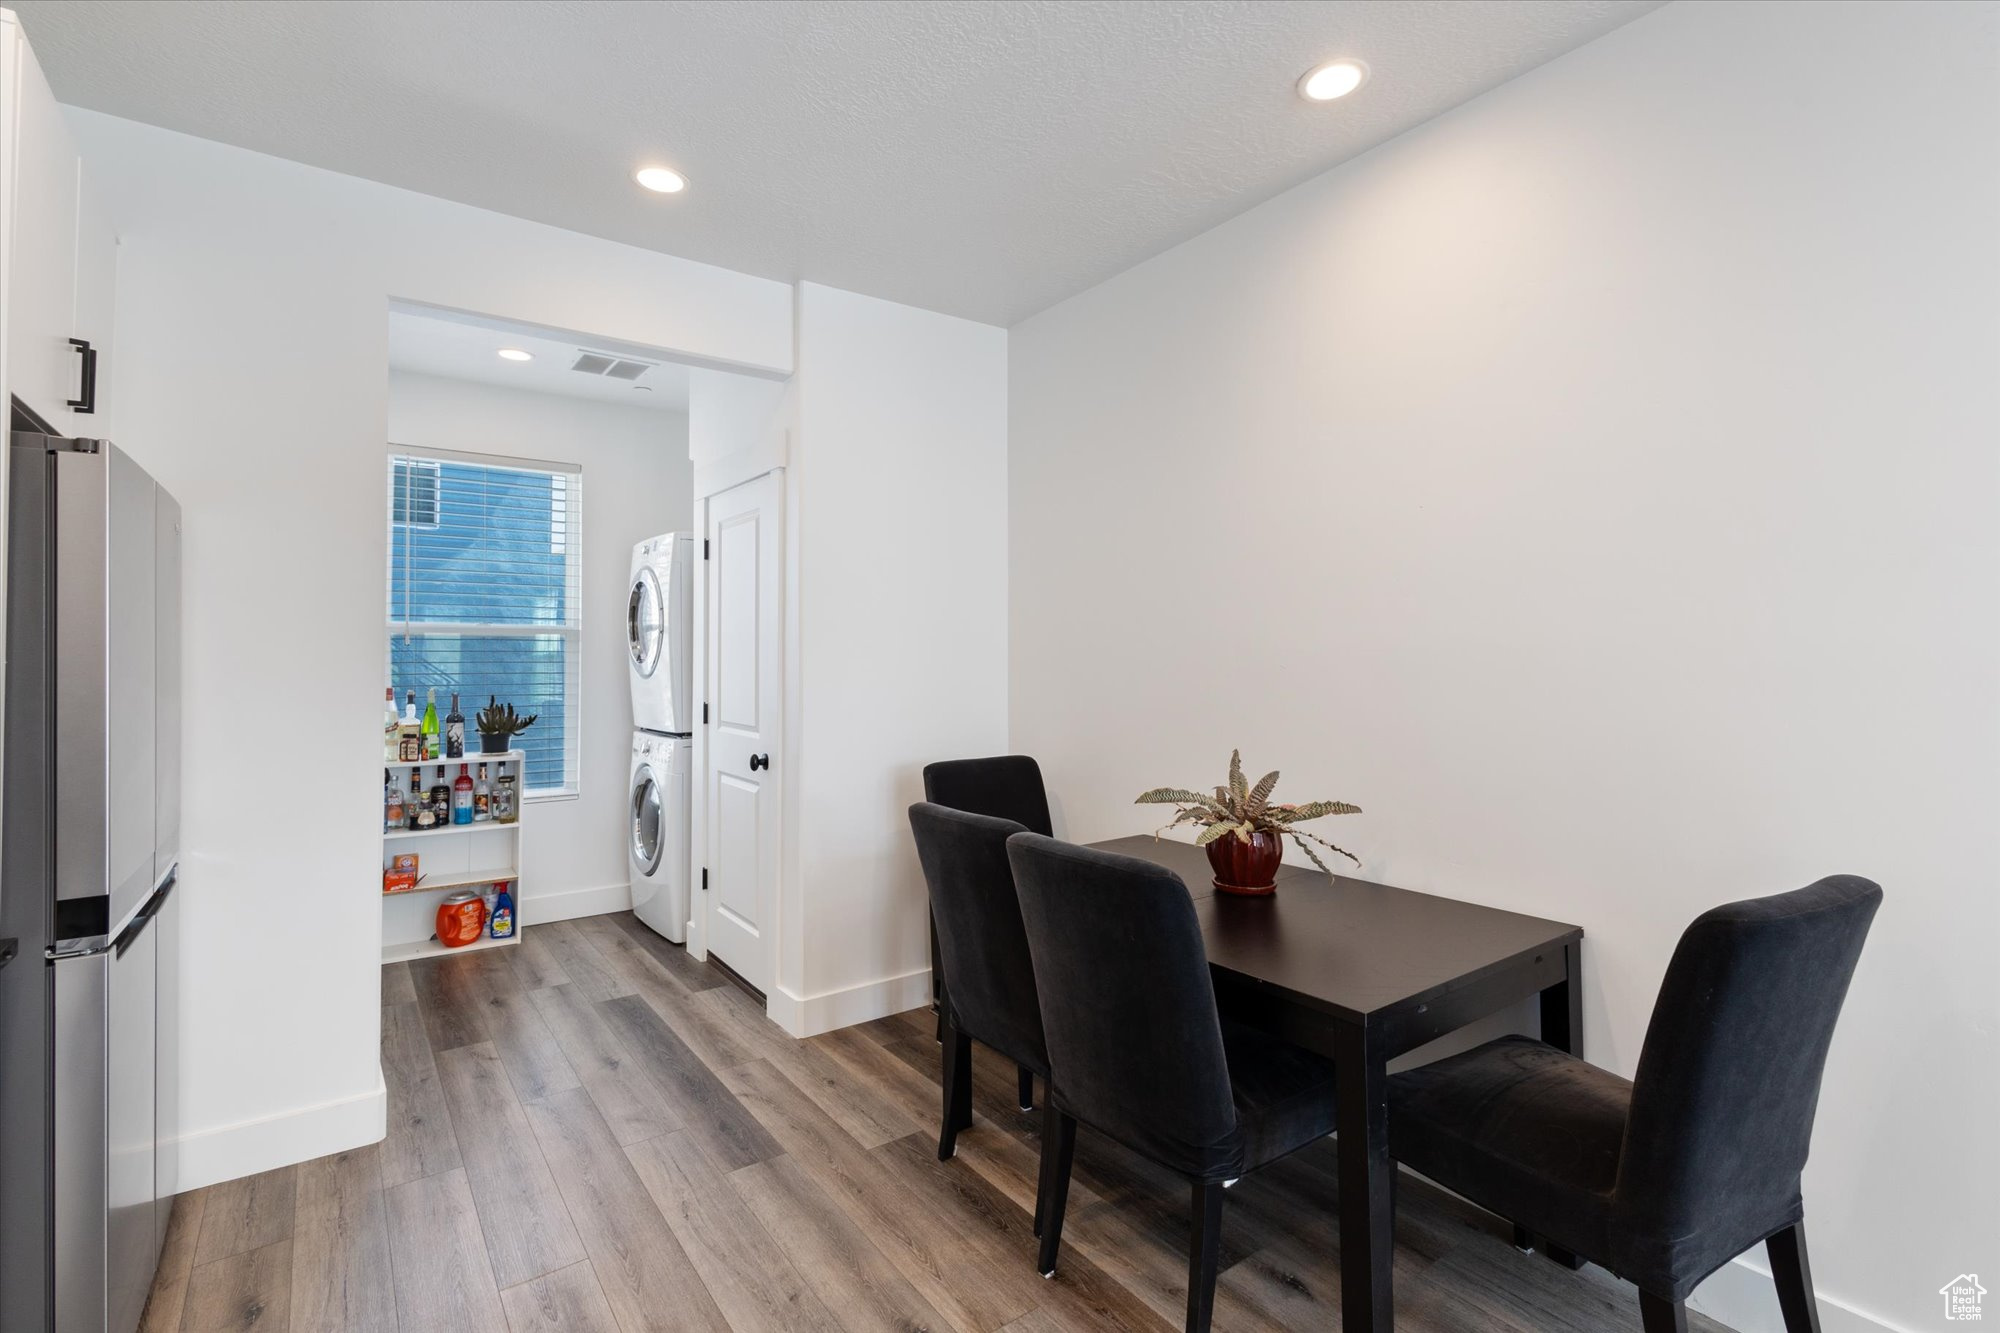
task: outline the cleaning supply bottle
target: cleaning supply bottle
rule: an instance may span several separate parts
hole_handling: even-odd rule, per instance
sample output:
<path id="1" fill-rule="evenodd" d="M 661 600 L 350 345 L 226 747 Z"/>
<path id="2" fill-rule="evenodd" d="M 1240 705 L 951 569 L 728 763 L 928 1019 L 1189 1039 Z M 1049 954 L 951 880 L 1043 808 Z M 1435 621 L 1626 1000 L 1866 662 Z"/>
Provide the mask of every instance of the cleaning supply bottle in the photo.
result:
<path id="1" fill-rule="evenodd" d="M 490 936 L 496 940 L 511 937 L 515 930 L 513 899 L 506 882 L 496 882 L 493 908 L 489 918 L 488 928 Z"/>

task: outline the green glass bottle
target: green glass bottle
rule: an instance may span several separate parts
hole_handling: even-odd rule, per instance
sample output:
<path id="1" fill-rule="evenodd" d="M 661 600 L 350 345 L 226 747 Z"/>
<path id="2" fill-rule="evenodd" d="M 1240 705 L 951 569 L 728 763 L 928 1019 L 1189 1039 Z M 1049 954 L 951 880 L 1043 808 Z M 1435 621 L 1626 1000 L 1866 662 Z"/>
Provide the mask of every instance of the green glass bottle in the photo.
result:
<path id="1" fill-rule="evenodd" d="M 433 687 L 428 692 L 427 704 L 421 722 L 422 743 L 425 759 L 435 759 L 440 755 L 439 736 L 439 721 L 436 705 L 436 691 Z"/>

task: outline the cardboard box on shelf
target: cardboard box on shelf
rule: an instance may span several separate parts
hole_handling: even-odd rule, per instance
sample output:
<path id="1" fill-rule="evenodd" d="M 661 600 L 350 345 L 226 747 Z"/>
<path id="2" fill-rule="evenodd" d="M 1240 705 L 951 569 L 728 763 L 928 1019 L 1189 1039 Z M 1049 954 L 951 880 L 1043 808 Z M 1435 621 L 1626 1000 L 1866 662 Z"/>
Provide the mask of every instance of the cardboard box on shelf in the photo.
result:
<path id="1" fill-rule="evenodd" d="M 415 853 L 403 853 L 394 856 L 391 866 L 384 871 L 383 892 L 389 894 L 408 892 L 415 888 L 420 877 L 418 872 L 419 858 Z"/>

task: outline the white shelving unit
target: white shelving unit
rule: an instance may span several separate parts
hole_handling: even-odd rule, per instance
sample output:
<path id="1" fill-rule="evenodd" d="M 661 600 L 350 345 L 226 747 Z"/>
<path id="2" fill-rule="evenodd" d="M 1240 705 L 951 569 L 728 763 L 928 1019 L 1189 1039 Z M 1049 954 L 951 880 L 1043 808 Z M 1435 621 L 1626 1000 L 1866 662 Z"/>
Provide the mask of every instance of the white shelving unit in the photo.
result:
<path id="1" fill-rule="evenodd" d="M 519 924 L 513 936 L 497 940 L 487 935 L 467 945 L 454 949 L 446 949 L 433 938 L 423 941 L 405 944 L 385 944 L 382 953 L 383 965 L 445 954 L 463 954 L 512 945 L 519 939 Z"/>
<path id="2" fill-rule="evenodd" d="M 419 882 L 413 890 L 382 894 L 383 963 L 502 947 L 518 942 L 524 928 L 520 910 L 521 830 L 527 807 L 520 792 L 526 753 L 512 750 L 499 754 L 469 753 L 462 758 L 384 764 L 406 787 L 410 769 L 422 769 L 426 787 L 435 782 L 437 769 L 445 768 L 447 785 L 456 780 L 458 764 L 466 764 L 475 778 L 481 764 L 488 766 L 489 784 L 496 788 L 502 771 L 516 778 L 516 822 L 505 824 L 492 821 L 419 830 L 384 830 L 382 865 L 385 872 L 396 855 L 414 853 L 419 857 Z M 513 935 L 499 941 L 488 936 L 456 949 L 445 948 L 435 937 L 435 916 L 441 895 L 454 889 L 478 887 L 507 880 L 515 903 Z"/>

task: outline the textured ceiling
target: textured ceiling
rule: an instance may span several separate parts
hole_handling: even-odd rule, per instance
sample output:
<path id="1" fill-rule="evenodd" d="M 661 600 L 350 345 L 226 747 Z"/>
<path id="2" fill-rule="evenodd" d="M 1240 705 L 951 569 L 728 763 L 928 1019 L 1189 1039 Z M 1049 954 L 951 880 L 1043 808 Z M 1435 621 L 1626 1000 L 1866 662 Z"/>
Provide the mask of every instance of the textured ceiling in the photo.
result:
<path id="1" fill-rule="evenodd" d="M 809 280 L 999 324 L 1011 324 L 1656 7 L 1659 0 L 1248 0 L 989 0 L 637 3 L 512 2 L 11 0 L 62 101 L 458 201 L 780 280 Z M 1369 62 L 1371 81 L 1342 102 L 1309 106 L 1292 89 L 1304 69 L 1340 54 Z M 631 182 L 633 168 L 652 161 L 674 166 L 693 182 L 682 196 L 651 196 Z"/>

